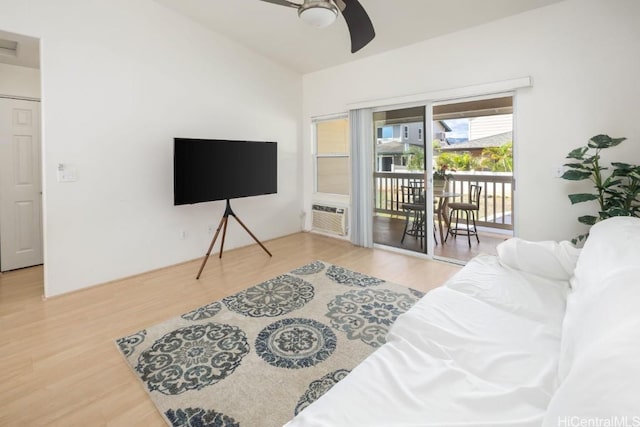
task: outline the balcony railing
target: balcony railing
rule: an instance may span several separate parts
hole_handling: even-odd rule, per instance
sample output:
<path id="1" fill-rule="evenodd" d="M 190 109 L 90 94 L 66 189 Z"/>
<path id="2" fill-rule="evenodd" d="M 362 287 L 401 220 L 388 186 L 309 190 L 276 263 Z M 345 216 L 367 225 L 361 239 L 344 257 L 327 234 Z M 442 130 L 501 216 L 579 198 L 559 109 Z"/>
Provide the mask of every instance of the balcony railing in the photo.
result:
<path id="1" fill-rule="evenodd" d="M 448 191 L 458 195 L 450 198 L 448 202 L 467 202 L 470 184 L 474 184 L 482 187 L 480 206 L 477 222 L 479 226 L 512 230 L 513 226 L 513 178 L 512 174 L 483 172 L 475 173 L 459 173 L 451 173 L 454 179 L 450 181 Z M 401 207 L 406 197 L 403 193 L 403 187 L 424 187 L 424 175 L 416 173 L 375 172 L 374 176 L 375 182 L 375 213 L 404 216 L 404 212 Z"/>

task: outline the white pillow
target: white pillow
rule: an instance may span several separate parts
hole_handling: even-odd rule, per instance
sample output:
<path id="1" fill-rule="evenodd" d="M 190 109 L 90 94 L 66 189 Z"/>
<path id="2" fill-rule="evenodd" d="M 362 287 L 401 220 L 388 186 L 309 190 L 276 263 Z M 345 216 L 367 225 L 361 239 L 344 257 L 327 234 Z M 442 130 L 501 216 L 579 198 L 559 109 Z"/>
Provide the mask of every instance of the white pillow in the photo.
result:
<path id="1" fill-rule="evenodd" d="M 591 228 L 589 236 L 579 257 L 575 270 L 575 276 L 572 280 L 571 285 L 574 290 L 588 290 L 592 288 L 601 286 L 602 278 L 621 268 L 638 264 L 640 260 L 639 256 L 640 246 L 640 218 L 630 217 L 614 217 L 598 223 Z"/>
<path id="2" fill-rule="evenodd" d="M 561 381 L 569 381 L 569 376 L 582 375 L 576 374 L 577 366 L 590 366 L 598 373 L 598 364 L 603 348 L 597 346 L 609 339 L 609 335 L 622 325 L 629 323 L 640 325 L 640 249 L 640 218 L 618 217 L 598 223 L 593 227 L 578 260 L 574 276 L 571 281 L 572 289 L 567 298 L 567 306 L 562 328 L 562 339 L 559 364 L 559 376 Z M 620 354 L 616 359 L 612 359 L 610 363 L 626 363 L 626 355 Z M 603 374 L 602 381 L 606 383 L 607 379 Z M 637 337 L 636 345 L 640 346 L 640 341 Z M 635 379 L 640 385 L 640 376 Z M 640 366 L 640 359 L 636 359 L 636 363 Z"/>
<path id="3" fill-rule="evenodd" d="M 533 242 L 524 240 L 517 238 L 512 238 L 498 245 L 497 250 L 501 263 L 511 268 L 555 280 L 569 280 L 573 273 L 581 250 L 576 248 L 570 243 L 565 241 L 559 243 L 551 241 Z"/>
<path id="4" fill-rule="evenodd" d="M 564 313 L 569 284 L 567 280 L 555 280 L 517 270 L 503 265 L 497 257 L 481 254 L 472 259 L 468 264 L 443 286 L 482 301 L 495 308 L 507 311 L 529 319 L 545 323 L 549 322 L 561 325 Z"/>

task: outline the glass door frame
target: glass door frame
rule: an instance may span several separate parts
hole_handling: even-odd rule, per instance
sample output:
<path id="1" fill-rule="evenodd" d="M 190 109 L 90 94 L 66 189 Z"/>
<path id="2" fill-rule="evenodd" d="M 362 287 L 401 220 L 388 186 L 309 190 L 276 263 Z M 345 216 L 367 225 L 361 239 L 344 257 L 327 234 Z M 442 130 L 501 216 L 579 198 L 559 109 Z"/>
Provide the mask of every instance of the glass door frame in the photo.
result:
<path id="1" fill-rule="evenodd" d="M 512 212 L 516 212 L 518 208 L 516 202 L 517 198 L 516 187 L 518 164 L 516 136 L 517 98 L 517 90 L 513 90 L 503 91 L 472 96 L 467 96 L 442 100 L 436 100 L 426 103 L 429 107 L 427 112 L 430 119 L 430 137 L 433 141 L 433 108 L 438 106 L 469 102 L 508 97 L 512 97 L 512 130 L 513 146 L 512 150 L 513 166 L 513 187 Z M 434 251 L 435 246 L 430 246 L 431 257 L 436 260 L 457 264 L 465 265 L 467 261 L 435 254 Z M 516 229 L 517 221 L 512 217 L 513 225 L 512 236 L 516 236 Z M 429 149 L 431 161 L 433 163 L 433 146 Z M 430 196 L 433 197 L 433 189 L 430 190 Z M 433 239 L 433 231 L 430 231 L 431 236 Z M 430 225 L 433 227 L 433 219 Z M 432 182 L 432 177 L 429 181 Z"/>
<path id="2" fill-rule="evenodd" d="M 425 214 L 424 236 L 424 246 L 421 252 L 403 248 L 399 248 L 381 243 L 374 242 L 375 245 L 406 251 L 412 254 L 419 254 L 433 257 L 433 251 L 435 246 L 434 233 L 433 190 L 431 167 L 433 160 L 433 146 L 427 142 L 433 140 L 432 103 L 423 101 L 411 103 L 388 105 L 375 107 L 371 109 L 372 116 L 377 113 L 414 108 L 422 108 L 422 123 L 423 129 L 422 138 L 424 153 L 424 167 L 423 178 L 425 185 L 424 210 Z M 376 150 L 374 150 L 373 168 L 374 174 L 377 170 L 377 161 Z M 375 120 L 372 120 L 374 126 L 373 133 L 374 139 L 370 142 L 375 144 L 377 139 L 377 134 L 375 130 Z M 376 191 L 375 177 L 372 175 L 374 190 Z M 374 217 L 376 214 L 374 205 L 371 212 Z"/>

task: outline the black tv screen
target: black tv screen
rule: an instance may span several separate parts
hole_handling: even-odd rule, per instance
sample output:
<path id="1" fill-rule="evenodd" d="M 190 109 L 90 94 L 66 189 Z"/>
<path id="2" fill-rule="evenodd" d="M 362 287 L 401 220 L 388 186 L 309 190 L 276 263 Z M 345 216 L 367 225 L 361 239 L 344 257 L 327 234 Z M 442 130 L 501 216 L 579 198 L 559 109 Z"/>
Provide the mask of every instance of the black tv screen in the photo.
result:
<path id="1" fill-rule="evenodd" d="M 180 205 L 277 193 L 277 142 L 242 141 L 203 139 L 174 138 L 174 205 Z"/>

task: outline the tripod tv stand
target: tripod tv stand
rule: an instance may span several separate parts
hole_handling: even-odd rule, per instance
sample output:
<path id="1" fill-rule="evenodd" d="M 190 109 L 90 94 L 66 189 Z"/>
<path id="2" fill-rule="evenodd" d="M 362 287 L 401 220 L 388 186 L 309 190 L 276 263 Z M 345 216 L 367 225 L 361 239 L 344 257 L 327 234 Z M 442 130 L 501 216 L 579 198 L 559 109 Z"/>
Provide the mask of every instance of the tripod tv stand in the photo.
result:
<path id="1" fill-rule="evenodd" d="M 237 216 L 233 211 L 230 204 L 230 200 L 226 198 L 226 206 L 225 211 L 222 217 L 206 254 L 205 255 L 196 279 L 199 279 L 216 241 L 221 229 L 223 229 L 222 239 L 219 254 L 219 258 L 222 258 L 225 239 L 227 227 L 228 219 L 231 215 L 244 229 L 260 246 L 271 258 L 272 254 L 267 249 Z"/>

